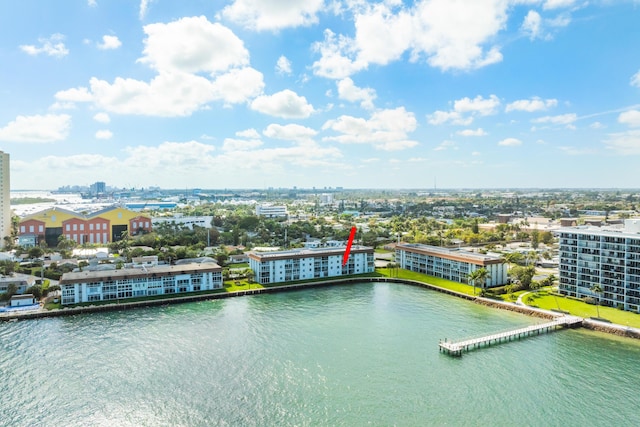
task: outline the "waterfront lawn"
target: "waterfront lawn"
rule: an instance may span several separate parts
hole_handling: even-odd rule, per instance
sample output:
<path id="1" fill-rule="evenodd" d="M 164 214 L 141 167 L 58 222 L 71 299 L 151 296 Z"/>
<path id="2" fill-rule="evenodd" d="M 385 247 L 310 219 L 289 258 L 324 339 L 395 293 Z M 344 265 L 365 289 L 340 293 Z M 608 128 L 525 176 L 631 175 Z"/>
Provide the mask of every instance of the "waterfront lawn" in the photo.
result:
<path id="1" fill-rule="evenodd" d="M 474 290 L 473 286 L 440 278 L 403 269 L 397 269 L 379 268 L 375 270 L 386 277 L 404 279 L 413 280 L 429 284 L 446 289 L 469 295 L 474 295 Z M 480 295 L 480 289 L 476 287 L 476 295 Z"/>
<path id="2" fill-rule="evenodd" d="M 552 295 L 548 291 L 544 291 L 535 292 L 524 297 L 523 300 L 526 304 L 544 309 L 568 311 L 572 315 L 578 316 L 584 318 L 597 317 L 597 309 L 595 305 L 586 303 L 578 300 Z M 600 318 L 616 324 L 640 328 L 640 315 L 636 313 L 625 311 L 610 307 L 600 306 L 599 308 Z M 531 295 L 531 300 L 528 299 Z"/>
<path id="3" fill-rule="evenodd" d="M 243 269 L 249 268 L 249 263 L 230 263 L 225 266 L 232 269 L 240 269 L 245 268 Z"/>
<path id="4" fill-rule="evenodd" d="M 232 280 L 224 282 L 224 289 L 228 292 L 243 291 L 243 290 L 263 288 L 263 285 L 254 282 L 250 283 L 245 279 L 241 280 Z"/>

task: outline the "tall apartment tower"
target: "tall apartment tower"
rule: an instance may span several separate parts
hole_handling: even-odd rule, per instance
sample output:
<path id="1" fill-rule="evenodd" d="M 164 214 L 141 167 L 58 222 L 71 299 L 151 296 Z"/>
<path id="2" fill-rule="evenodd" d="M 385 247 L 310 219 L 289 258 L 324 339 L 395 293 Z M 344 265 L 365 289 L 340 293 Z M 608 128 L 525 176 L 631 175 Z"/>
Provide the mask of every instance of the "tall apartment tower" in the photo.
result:
<path id="1" fill-rule="evenodd" d="M 0 247 L 4 247 L 5 243 L 4 236 L 11 236 L 11 227 L 12 223 L 10 201 L 10 158 L 9 154 L 2 151 L 0 151 Z"/>

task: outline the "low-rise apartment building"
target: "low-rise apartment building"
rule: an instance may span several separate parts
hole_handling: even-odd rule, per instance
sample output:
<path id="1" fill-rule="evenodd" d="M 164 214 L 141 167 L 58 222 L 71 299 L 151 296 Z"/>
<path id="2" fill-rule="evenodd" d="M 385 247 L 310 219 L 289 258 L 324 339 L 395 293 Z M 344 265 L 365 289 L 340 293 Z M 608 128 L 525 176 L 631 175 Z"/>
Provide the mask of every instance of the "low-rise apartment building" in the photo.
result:
<path id="1" fill-rule="evenodd" d="M 485 283 L 485 287 L 493 287 L 507 284 L 507 266 L 500 257 L 459 250 L 421 244 L 401 243 L 395 246 L 396 254 L 396 261 L 401 268 L 462 283 L 469 283 L 468 275 L 476 270 L 484 268 L 490 273 Z"/>
<path id="2" fill-rule="evenodd" d="M 85 271 L 66 273 L 62 276 L 60 283 L 63 305 L 90 302 L 114 300 L 125 300 L 129 298 L 162 295 L 174 296 L 178 294 L 223 288 L 222 269 L 217 263 L 209 262 L 180 265 L 160 265 L 149 267 L 143 266 L 139 268 L 125 268 L 117 270 L 99 271 Z"/>
<path id="3" fill-rule="evenodd" d="M 583 226 L 558 229 L 559 241 L 559 291 L 566 295 L 579 298 L 590 297 L 599 300 L 599 304 L 640 312 L 640 219 L 625 220 L 624 228 L 604 228 Z M 598 293 L 592 290 L 597 284 L 603 292 Z"/>
<path id="4" fill-rule="evenodd" d="M 346 275 L 370 273 L 374 271 L 374 248 L 354 245 L 351 249 L 347 265 L 342 265 L 345 247 L 337 248 L 319 248 L 297 249 L 269 252 L 248 252 L 250 267 L 255 272 L 255 281 L 261 284 L 277 283 L 300 280 L 335 277 Z"/>

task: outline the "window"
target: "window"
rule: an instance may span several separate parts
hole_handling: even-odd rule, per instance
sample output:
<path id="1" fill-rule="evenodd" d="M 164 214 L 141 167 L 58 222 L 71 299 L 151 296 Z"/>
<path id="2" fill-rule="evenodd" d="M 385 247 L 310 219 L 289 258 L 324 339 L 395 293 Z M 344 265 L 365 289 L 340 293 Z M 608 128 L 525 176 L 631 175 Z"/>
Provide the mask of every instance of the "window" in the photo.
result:
<path id="1" fill-rule="evenodd" d="M 89 230 L 93 230 L 94 228 L 94 227 L 93 223 L 90 223 L 89 226 Z"/>
<path id="2" fill-rule="evenodd" d="M 107 224 L 105 223 L 102 224 L 102 229 L 105 230 L 107 230 Z"/>
<path id="3" fill-rule="evenodd" d="M 80 230 L 83 231 L 84 231 L 84 224 L 80 224 Z"/>
<path id="4" fill-rule="evenodd" d="M 66 231 L 70 231 L 71 230 L 70 225 L 71 224 L 66 224 Z"/>
<path id="5" fill-rule="evenodd" d="M 20 229 L 21 233 L 25 233 L 26 232 L 26 228 L 25 226 L 21 226 Z"/>
<path id="6" fill-rule="evenodd" d="M 35 226 L 31 225 L 29 227 L 29 232 L 32 233 L 34 232 L 34 227 Z"/>

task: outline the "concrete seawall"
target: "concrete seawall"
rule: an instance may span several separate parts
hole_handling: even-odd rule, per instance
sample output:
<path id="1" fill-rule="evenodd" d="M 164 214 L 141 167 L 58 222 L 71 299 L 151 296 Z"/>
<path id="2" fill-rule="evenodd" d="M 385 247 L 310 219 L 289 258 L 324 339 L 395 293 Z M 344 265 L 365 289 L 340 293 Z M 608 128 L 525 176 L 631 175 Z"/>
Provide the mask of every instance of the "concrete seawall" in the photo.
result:
<path id="1" fill-rule="evenodd" d="M 84 314 L 134 309 L 138 308 L 160 306 L 210 300 L 271 293 L 285 292 L 304 289 L 372 282 L 397 283 L 429 289 L 475 302 L 486 306 L 520 313 L 531 316 L 547 319 L 552 319 L 563 314 L 527 306 L 504 302 L 482 297 L 465 294 L 422 282 L 407 279 L 384 277 L 362 277 L 358 278 L 332 279 L 324 281 L 275 286 L 229 292 L 222 291 L 210 294 L 188 295 L 178 297 L 99 305 L 57 309 L 48 311 L 20 312 L 13 314 L 0 314 L 0 321 L 23 320 Z M 640 339 L 640 329 L 588 319 L 584 319 L 581 325 L 585 328 L 617 335 Z"/>

